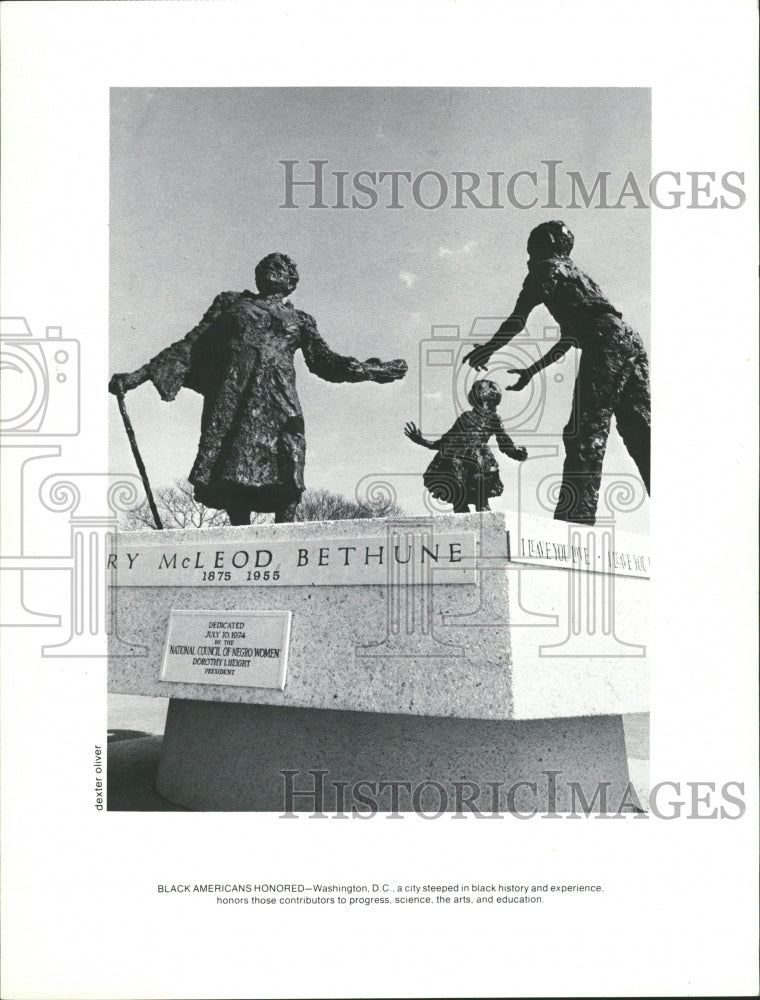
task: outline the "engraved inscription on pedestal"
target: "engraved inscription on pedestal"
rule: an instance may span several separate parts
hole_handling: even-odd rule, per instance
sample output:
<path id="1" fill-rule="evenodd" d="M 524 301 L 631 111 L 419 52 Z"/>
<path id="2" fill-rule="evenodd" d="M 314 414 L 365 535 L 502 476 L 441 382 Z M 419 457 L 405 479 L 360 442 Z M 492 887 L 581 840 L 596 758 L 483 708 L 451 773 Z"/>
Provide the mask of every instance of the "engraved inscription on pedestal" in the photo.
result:
<path id="1" fill-rule="evenodd" d="M 539 566 L 549 566 L 595 574 L 649 578 L 651 573 L 651 561 L 647 537 L 617 530 L 613 524 L 592 526 L 534 517 L 522 513 L 514 529 L 508 529 L 510 561 L 520 564 Z"/>
<path id="2" fill-rule="evenodd" d="M 223 685 L 281 690 L 285 688 L 291 621 L 291 611 L 213 610 L 181 610 L 171 609 L 161 675 L 161 681 Z"/>
<path id="3" fill-rule="evenodd" d="M 475 535 L 474 531 L 444 532 L 432 538 L 418 530 L 409 533 L 403 544 L 390 545 L 384 533 L 376 537 L 318 539 L 312 542 L 289 539 L 248 540 L 186 544 L 172 544 L 170 532 L 161 538 L 162 545 L 135 544 L 124 534 L 118 540 L 118 551 L 110 555 L 107 568 L 112 582 L 120 587 L 239 586 L 255 588 L 298 586 L 320 586 L 386 584 L 395 567 L 403 568 L 405 585 L 425 585 L 434 573 L 437 585 L 475 583 Z"/>

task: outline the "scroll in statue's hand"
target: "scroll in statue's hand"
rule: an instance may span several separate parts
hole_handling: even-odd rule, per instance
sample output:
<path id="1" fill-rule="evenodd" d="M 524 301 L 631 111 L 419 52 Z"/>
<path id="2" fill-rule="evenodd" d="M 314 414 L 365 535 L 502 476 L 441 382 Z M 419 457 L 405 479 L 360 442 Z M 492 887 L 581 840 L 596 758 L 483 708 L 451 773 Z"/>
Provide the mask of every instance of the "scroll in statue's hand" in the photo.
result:
<path id="1" fill-rule="evenodd" d="M 402 359 L 398 359 L 387 362 L 382 362 L 377 358 L 371 358 L 363 363 L 364 371 L 369 380 L 381 383 L 387 383 L 401 379 L 406 375 L 408 368 L 407 363 Z"/>

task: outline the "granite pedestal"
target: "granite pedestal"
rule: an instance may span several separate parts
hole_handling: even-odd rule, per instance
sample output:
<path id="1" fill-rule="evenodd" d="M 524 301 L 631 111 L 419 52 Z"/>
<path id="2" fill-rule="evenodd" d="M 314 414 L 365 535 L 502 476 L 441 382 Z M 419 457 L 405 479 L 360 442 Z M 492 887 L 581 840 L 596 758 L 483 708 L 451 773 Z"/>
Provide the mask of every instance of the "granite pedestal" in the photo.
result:
<path id="1" fill-rule="evenodd" d="M 393 521 L 345 521 L 165 532 L 133 532 L 119 537 L 118 569 L 111 591 L 116 623 L 108 676 L 110 691 L 171 698 L 156 787 L 169 801 L 196 810 L 320 811 L 318 793 L 325 811 L 377 810 L 567 810 L 579 792 L 589 802 L 602 782 L 612 811 L 626 796 L 628 778 L 621 714 L 648 711 L 647 642 L 647 564 L 635 541 L 616 539 L 608 532 L 490 512 Z M 290 611 L 293 617 L 284 689 L 162 681 L 161 668 L 171 610 L 245 611 Z M 279 580 L 241 582 L 239 571 L 226 580 L 199 580 L 211 564 L 230 566 L 234 553 L 252 553 L 269 550 L 280 567 Z M 127 553 L 136 567 L 163 563 L 163 570 L 129 577 Z M 422 565 L 388 559 L 424 548 Z"/>

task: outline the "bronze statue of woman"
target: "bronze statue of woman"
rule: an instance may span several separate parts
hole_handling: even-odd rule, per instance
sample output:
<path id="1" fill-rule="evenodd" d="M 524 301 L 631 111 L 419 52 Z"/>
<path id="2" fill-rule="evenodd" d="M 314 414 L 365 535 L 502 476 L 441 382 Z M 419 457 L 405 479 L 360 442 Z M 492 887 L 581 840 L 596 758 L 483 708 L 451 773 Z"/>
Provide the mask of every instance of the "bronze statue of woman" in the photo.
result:
<path id="1" fill-rule="evenodd" d="M 375 358 L 363 362 L 334 353 L 320 335 L 314 319 L 285 300 L 294 291 L 299 277 L 295 263 L 283 253 L 269 254 L 255 268 L 257 292 L 221 292 L 196 327 L 135 372 L 113 375 L 108 390 L 118 395 L 151 379 L 163 400 L 172 401 L 183 386 L 204 396 L 198 453 L 189 477 L 196 499 L 207 506 L 226 510 L 233 525 L 249 524 L 251 511 L 273 512 L 278 522 L 292 521 L 304 488 L 305 441 L 303 417 L 296 389 L 295 353 L 301 350 L 309 370 L 329 382 L 389 382 L 403 378 L 408 368 L 403 359 L 384 363 Z"/>

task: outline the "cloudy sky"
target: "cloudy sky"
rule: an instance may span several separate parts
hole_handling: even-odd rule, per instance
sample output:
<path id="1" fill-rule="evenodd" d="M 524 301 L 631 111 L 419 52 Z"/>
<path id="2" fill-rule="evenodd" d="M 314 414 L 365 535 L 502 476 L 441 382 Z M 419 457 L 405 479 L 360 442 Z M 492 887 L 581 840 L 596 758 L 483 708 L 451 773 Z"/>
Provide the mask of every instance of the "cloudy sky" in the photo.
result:
<path id="1" fill-rule="evenodd" d="M 421 475 L 432 455 L 403 438 L 405 420 L 421 421 L 424 433 L 439 434 L 455 419 L 470 372 L 451 364 L 453 337 L 487 339 L 511 309 L 525 274 L 525 244 L 530 228 L 549 218 L 564 218 L 576 236 L 575 256 L 649 344 L 650 213 L 627 198 L 624 209 L 570 208 L 567 171 L 579 171 L 590 188 L 598 171 L 609 171 L 610 202 L 614 202 L 629 170 L 645 185 L 650 171 L 650 95 L 645 89 L 138 89 L 112 91 L 110 370 L 132 370 L 193 327 L 219 290 L 254 288 L 253 268 L 262 255 L 279 249 L 295 258 L 302 276 L 292 302 L 315 317 L 322 334 L 334 350 L 359 357 L 406 358 L 408 378 L 393 385 L 323 383 L 297 360 L 298 384 L 307 430 L 306 484 L 352 495 L 368 474 L 392 482 L 408 513 L 426 513 Z M 505 492 L 491 507 L 541 513 L 536 493 L 545 476 L 562 471 L 561 432 L 570 412 L 574 351 L 563 368 L 549 367 L 545 387 L 506 395 L 500 409 L 506 428 L 533 456 L 522 468 L 500 456 Z M 201 399 L 186 389 L 172 405 L 162 403 L 150 383 L 128 395 L 128 406 L 152 483 L 159 486 L 188 475 L 197 446 Z M 296 188 L 297 209 L 285 209 L 285 160 L 297 160 L 296 178 L 309 177 L 311 159 L 326 160 L 324 201 L 336 202 L 334 172 L 346 172 L 346 202 L 351 203 L 351 179 L 358 171 L 438 171 L 452 186 L 445 204 L 434 210 L 417 205 L 409 184 L 400 180 L 399 209 L 390 209 L 389 182 L 377 183 L 379 202 L 373 209 L 311 209 L 309 191 Z M 507 178 L 519 171 L 537 171 L 539 203 L 535 208 L 455 209 L 453 171 L 472 171 L 481 177 L 480 197 L 487 202 L 488 172 L 502 172 L 502 202 Z M 111 469 L 133 471 L 131 455 L 114 403 L 111 436 Z M 604 472 L 634 475 L 636 470 L 613 429 Z M 560 161 L 558 199 L 563 209 L 540 207 L 547 195 L 545 159 Z M 551 318 L 541 307 L 531 317 L 525 357 L 536 351 Z M 648 501 L 621 524 L 632 531 L 646 528 Z M 497 355 L 491 368 L 498 383 L 508 384 L 510 359 Z M 419 189 L 421 200 L 434 203 L 438 184 L 430 177 Z M 530 181 L 522 177 L 514 191 L 525 203 L 533 197 Z M 428 344 L 434 326 L 442 345 Z"/>

